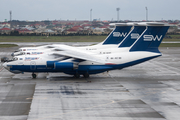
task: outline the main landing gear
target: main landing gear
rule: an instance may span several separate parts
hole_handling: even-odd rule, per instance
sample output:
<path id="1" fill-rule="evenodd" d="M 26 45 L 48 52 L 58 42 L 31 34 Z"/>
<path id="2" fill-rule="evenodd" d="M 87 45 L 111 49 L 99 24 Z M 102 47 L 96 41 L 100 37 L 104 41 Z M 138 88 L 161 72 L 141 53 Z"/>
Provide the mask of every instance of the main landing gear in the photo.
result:
<path id="1" fill-rule="evenodd" d="M 79 73 L 75 73 L 74 76 L 76 78 L 80 78 L 80 74 Z"/>
<path id="2" fill-rule="evenodd" d="M 32 73 L 32 78 L 34 79 L 38 76 L 36 74 Z"/>
<path id="3" fill-rule="evenodd" d="M 84 78 L 89 78 L 89 73 L 85 73 L 84 75 L 83 73 Z"/>
<path id="4" fill-rule="evenodd" d="M 88 72 L 84 74 L 83 75 L 84 78 L 89 78 L 89 73 Z M 80 74 L 79 73 L 75 73 L 74 76 L 76 78 L 80 78 Z"/>

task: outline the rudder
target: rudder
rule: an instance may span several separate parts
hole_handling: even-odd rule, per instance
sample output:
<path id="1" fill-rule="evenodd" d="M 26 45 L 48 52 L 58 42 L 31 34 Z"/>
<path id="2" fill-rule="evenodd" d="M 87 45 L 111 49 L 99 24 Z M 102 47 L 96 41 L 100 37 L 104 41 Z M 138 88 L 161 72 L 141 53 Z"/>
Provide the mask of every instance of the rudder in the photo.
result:
<path id="1" fill-rule="evenodd" d="M 124 26 L 120 25 L 122 26 L 116 26 L 116 27 L 105 40 L 106 41 L 103 41 L 102 45 L 111 44 L 118 44 L 126 37 L 130 30 L 132 26 L 133 25 L 129 26 L 125 25 Z"/>
<path id="2" fill-rule="evenodd" d="M 146 30 L 144 32 L 140 37 L 132 46 L 130 50 L 131 51 L 146 51 L 155 52 L 159 52 L 158 48 L 162 41 L 166 33 L 169 28 L 169 26 L 146 26 Z"/>
<path id="3" fill-rule="evenodd" d="M 123 43 L 120 43 L 119 47 L 129 47 L 136 41 L 146 28 L 145 26 L 134 26 L 134 27 L 130 33 L 125 37 L 127 38 L 123 38 L 125 39 L 121 42 Z"/>

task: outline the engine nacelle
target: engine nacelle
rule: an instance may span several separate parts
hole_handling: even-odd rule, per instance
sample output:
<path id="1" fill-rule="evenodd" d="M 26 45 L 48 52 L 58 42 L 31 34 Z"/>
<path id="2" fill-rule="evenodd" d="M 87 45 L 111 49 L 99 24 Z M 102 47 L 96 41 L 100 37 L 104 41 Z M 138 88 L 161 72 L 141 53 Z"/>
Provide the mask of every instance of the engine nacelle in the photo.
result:
<path id="1" fill-rule="evenodd" d="M 64 70 L 70 70 L 77 69 L 78 68 L 78 64 L 77 64 L 70 62 L 56 62 L 55 64 L 54 62 L 54 67 L 55 69 Z"/>
<path id="2" fill-rule="evenodd" d="M 58 62 L 60 61 L 47 61 L 47 62 L 46 66 L 50 68 L 54 68 L 54 63 Z"/>

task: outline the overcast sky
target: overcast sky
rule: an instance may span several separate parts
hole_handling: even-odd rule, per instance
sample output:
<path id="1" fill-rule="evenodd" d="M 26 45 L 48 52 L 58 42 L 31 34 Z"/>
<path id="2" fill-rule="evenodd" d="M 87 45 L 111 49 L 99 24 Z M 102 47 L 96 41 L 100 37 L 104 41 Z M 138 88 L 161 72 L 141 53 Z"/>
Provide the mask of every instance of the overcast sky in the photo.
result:
<path id="1" fill-rule="evenodd" d="M 90 20 L 90 9 L 92 9 L 92 19 L 109 20 L 117 20 L 117 13 L 116 8 L 120 7 L 120 19 L 123 20 L 145 20 L 146 18 L 146 11 L 145 7 L 147 6 L 148 10 L 148 19 L 151 20 L 174 20 L 179 19 L 180 21 L 180 0 L 0 0 L 0 21 L 4 21 L 5 19 L 9 20 L 10 19 L 9 15 L 9 11 L 12 10 L 12 19 L 15 20 L 38 20 L 36 21 L 45 20 Z"/>

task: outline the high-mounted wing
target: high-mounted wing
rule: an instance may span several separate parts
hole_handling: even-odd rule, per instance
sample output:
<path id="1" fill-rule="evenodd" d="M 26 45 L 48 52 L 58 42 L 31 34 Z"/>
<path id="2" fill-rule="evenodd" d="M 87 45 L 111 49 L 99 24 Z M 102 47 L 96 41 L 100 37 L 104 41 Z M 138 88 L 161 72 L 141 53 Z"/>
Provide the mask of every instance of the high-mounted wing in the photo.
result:
<path id="1" fill-rule="evenodd" d="M 99 56 L 97 54 L 93 54 L 90 52 L 82 50 L 77 49 L 73 47 L 73 49 L 68 49 L 67 51 L 67 49 L 63 51 L 61 50 L 63 49 L 55 49 L 55 51 L 59 51 L 53 54 L 58 55 L 62 55 L 68 57 L 70 57 L 83 60 L 95 62 L 103 64 L 108 63 L 104 60 L 96 57 Z"/>

